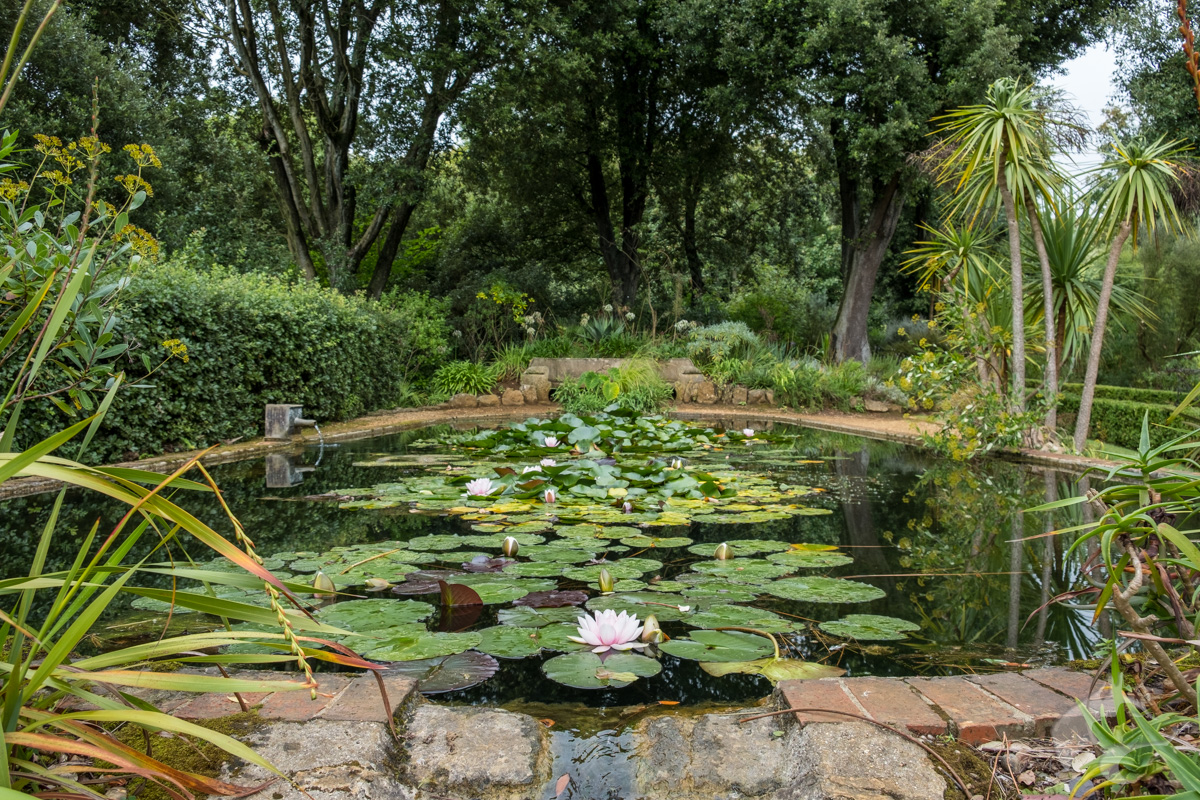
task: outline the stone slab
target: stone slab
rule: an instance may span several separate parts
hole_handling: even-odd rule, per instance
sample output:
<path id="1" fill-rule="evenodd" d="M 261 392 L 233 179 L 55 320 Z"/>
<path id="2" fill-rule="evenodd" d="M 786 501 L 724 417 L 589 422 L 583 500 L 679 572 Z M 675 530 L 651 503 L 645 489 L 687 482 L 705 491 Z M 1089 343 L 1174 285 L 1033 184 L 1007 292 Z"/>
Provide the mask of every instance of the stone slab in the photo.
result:
<path id="1" fill-rule="evenodd" d="M 708 800 L 712 798 L 773 798 L 783 786 L 782 767 L 791 758 L 794 742 L 800 731 L 793 725 L 789 733 L 780 718 L 770 717 L 738 723 L 744 714 L 710 714 L 699 717 L 668 715 L 644 721 L 635 730 L 636 784 L 639 798 L 670 798 L 674 800 Z M 743 712 L 750 716 L 758 709 Z"/>
<path id="2" fill-rule="evenodd" d="M 431 795 L 489 800 L 519 800 L 541 796 L 541 789 L 550 777 L 549 743 L 545 727 L 530 716 L 484 707 L 448 707 L 426 704 L 417 707 L 407 719 L 403 736 L 407 749 L 402 778 L 408 785 L 420 787 Z"/>
<path id="3" fill-rule="evenodd" d="M 870 716 L 877 721 L 919 735 L 941 735 L 947 732 L 948 724 L 921 695 L 903 681 L 885 678 L 864 677 L 843 680 L 843 684 Z"/>
<path id="4" fill-rule="evenodd" d="M 1014 707 L 986 693 L 977 685 L 962 676 L 930 678 L 910 678 L 907 682 L 946 713 L 953 725 L 953 731 L 959 739 L 969 744 L 977 745 L 1004 737 L 1017 738 L 1033 735 L 1034 729 L 1033 719 Z"/>
<path id="5" fill-rule="evenodd" d="M 416 793 L 397 779 L 396 755 L 390 734 L 383 723 L 345 722 L 318 719 L 303 723 L 278 722 L 264 727 L 250 736 L 247 743 L 262 756 L 288 776 L 288 780 L 278 780 L 250 797 L 256 800 L 414 800 Z M 237 762 L 223 769 L 221 779 L 244 786 L 255 786 L 276 778 L 274 774 L 256 765 Z"/>
<path id="6" fill-rule="evenodd" d="M 316 699 L 312 698 L 310 692 L 306 690 L 275 692 L 265 699 L 259 712 L 261 716 L 267 719 L 290 721 L 302 721 L 311 719 L 328 706 L 337 694 L 347 687 L 351 678 L 339 675 L 321 675 Z"/>
<path id="7" fill-rule="evenodd" d="M 213 719 L 239 713 L 243 710 L 234 693 L 206 693 L 195 697 L 169 712 L 174 716 L 187 720 Z M 249 708 L 261 704 L 271 693 L 242 692 L 241 696 Z M 161 710 L 167 711 L 165 707 L 159 706 Z"/>
<path id="8" fill-rule="evenodd" d="M 354 679 L 320 714 L 320 718 L 331 720 L 387 722 L 389 717 L 409 701 L 416 686 L 415 680 L 397 675 L 384 675 L 383 680 L 387 695 L 387 705 L 380 692 L 378 682 L 369 674 Z"/>
<path id="9" fill-rule="evenodd" d="M 817 722 L 838 723 L 847 721 L 851 718 L 842 715 L 821 713 L 822 709 L 848 713 L 861 716 L 864 712 L 854 701 L 838 679 L 782 681 L 779 685 L 779 692 L 789 707 L 797 710 L 795 717 L 802 725 Z"/>
<path id="10" fill-rule="evenodd" d="M 1069 697 L 1079 699 L 1090 699 L 1111 698 L 1111 683 L 1103 679 L 1093 682 L 1093 674 L 1060 668 L 1044 668 L 1024 671 L 1023 676 Z"/>
<path id="11" fill-rule="evenodd" d="M 806 726 L 798 736 L 784 772 L 785 789 L 774 795 L 775 800 L 942 800 L 947 783 L 933 767 L 922 750 L 910 742 L 867 723 L 850 722 L 833 724 L 823 723 Z"/>
<path id="12" fill-rule="evenodd" d="M 1047 736 L 1057 721 L 1077 708 L 1073 701 L 1033 680 L 1011 671 L 992 674 L 971 676 L 967 679 L 981 686 L 995 696 L 1034 719 L 1036 736 Z"/>

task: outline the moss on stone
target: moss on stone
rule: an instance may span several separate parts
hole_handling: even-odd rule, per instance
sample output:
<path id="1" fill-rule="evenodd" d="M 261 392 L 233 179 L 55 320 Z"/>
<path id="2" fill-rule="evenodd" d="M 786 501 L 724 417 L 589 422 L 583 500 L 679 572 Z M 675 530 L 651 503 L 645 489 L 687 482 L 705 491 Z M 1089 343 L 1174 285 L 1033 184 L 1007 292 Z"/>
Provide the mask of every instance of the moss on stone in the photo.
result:
<path id="1" fill-rule="evenodd" d="M 992 780 L 993 771 L 992 764 L 983 758 L 977 750 L 961 742 L 945 738 L 940 738 L 930 745 L 953 769 L 966 784 L 970 794 L 965 797 L 952 780 L 947 777 L 947 788 L 944 793 L 945 800 L 966 800 L 977 795 L 989 796 L 996 800 L 1002 800 L 1017 796 L 1010 792 L 1006 792 L 1004 784 Z M 941 767 L 936 760 L 932 760 L 936 766 Z M 992 784 L 989 795 L 989 782 Z"/>
<path id="2" fill-rule="evenodd" d="M 216 745 L 190 737 L 186 739 L 177 736 L 165 737 L 149 732 L 152 757 L 175 769 L 211 778 L 219 777 L 222 767 L 234 758 Z M 194 721 L 196 725 L 242 740 L 251 733 L 268 723 L 260 718 L 256 709 L 215 719 Z M 171 800 L 171 795 L 155 786 L 134 778 L 129 785 L 129 796 L 135 796 L 140 800 Z M 124 725 L 114 733 L 117 740 L 145 752 L 146 740 L 141 727 Z"/>

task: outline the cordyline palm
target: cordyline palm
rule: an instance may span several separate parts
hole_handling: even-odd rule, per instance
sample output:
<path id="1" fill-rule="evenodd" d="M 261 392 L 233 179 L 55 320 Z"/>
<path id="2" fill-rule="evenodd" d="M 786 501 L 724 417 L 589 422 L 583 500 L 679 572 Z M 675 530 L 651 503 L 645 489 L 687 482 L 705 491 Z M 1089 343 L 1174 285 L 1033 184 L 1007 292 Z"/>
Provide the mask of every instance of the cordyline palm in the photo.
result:
<path id="1" fill-rule="evenodd" d="M 963 107 L 936 119 L 943 121 L 935 133 L 946 134 L 946 144 L 953 149 L 940 168 L 940 179 L 944 182 L 957 178 L 955 212 L 976 219 L 999 198 L 1004 211 L 1008 234 L 1013 322 L 1013 336 L 1011 405 L 1019 414 L 1025 410 L 1025 339 L 1023 321 L 1023 276 L 1018 205 L 1027 209 L 1042 268 L 1043 285 L 1049 287 L 1049 266 L 1042 254 L 1040 227 L 1034 202 L 1036 198 L 1050 199 L 1061 179 L 1052 162 L 1049 129 L 1070 124 L 1039 107 L 1032 87 L 1011 79 L 1002 79 L 989 86 L 985 103 Z M 1058 392 L 1053 328 L 1047 319 L 1046 340 L 1048 359 L 1046 394 L 1052 397 Z M 1047 427 L 1055 425 L 1053 402 L 1047 413 Z"/>
<path id="2" fill-rule="evenodd" d="M 1069 371 L 1081 352 L 1085 351 L 1088 335 L 1094 324 L 1103 284 L 1102 274 L 1107 248 L 1102 235 L 1099 217 L 1077 211 L 1071 198 L 1064 198 L 1059 204 L 1058 214 L 1043 208 L 1041 214 L 1044 242 L 1050 266 L 1052 287 L 1049 305 L 1054 323 L 1059 376 Z M 1143 295 L 1124 286 L 1113 285 L 1110 306 L 1115 317 L 1157 320 Z M 1046 311 L 1045 293 L 1043 289 L 1026 293 L 1025 304 L 1027 320 L 1035 320 Z"/>
<path id="3" fill-rule="evenodd" d="M 1101 230 L 1111 241 L 1096 312 L 1084 382 L 1074 436 L 1074 448 L 1081 453 L 1086 443 L 1106 325 L 1117 265 L 1124 245 L 1131 237 L 1136 250 L 1139 230 L 1143 228 L 1151 235 L 1162 229 L 1182 231 L 1182 227 L 1171 192 L 1178 183 L 1182 167 L 1178 157 L 1188 148 L 1179 141 L 1168 141 L 1161 137 L 1152 143 L 1136 140 L 1126 143 L 1114 141 L 1107 146 L 1108 158 L 1096 169 L 1103 186 L 1097 205 L 1102 217 Z"/>

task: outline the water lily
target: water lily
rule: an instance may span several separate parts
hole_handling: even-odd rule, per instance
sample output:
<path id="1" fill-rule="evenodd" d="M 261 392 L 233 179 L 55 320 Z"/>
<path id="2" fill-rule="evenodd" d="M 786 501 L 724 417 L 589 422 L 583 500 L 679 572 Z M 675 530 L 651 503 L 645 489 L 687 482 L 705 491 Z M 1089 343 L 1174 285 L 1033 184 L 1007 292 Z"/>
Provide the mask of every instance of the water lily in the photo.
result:
<path id="1" fill-rule="evenodd" d="M 381 578 L 367 578 L 365 581 L 366 590 L 372 592 L 377 592 L 386 590 L 392 587 L 391 583 L 385 579 Z"/>
<path id="2" fill-rule="evenodd" d="M 623 513 L 628 514 L 632 514 L 634 510 L 632 503 L 627 501 L 623 503 L 622 508 Z"/>
<path id="3" fill-rule="evenodd" d="M 675 470 L 679 470 L 683 468 L 684 464 L 683 459 L 679 457 L 676 457 L 671 460 L 670 465 L 670 469 Z"/>
<path id="4" fill-rule="evenodd" d="M 749 437 L 753 437 L 755 432 L 753 428 L 744 428 L 742 432 L 744 436 Z"/>
<path id="5" fill-rule="evenodd" d="M 545 467 L 552 467 L 557 466 L 556 460 L 551 458 L 545 458 L 540 461 L 540 466 Z"/>
<path id="6" fill-rule="evenodd" d="M 466 483 L 466 488 L 468 496 L 485 496 L 491 493 L 493 489 L 493 485 L 490 479 L 484 478 L 479 478 Z"/>
<path id="7" fill-rule="evenodd" d="M 556 503 L 556 492 L 552 489 L 547 489 L 544 493 L 543 501 L 547 504 L 552 504 Z"/>
<path id="8" fill-rule="evenodd" d="M 315 576 L 312 585 L 317 591 L 316 597 L 321 598 L 329 598 L 334 596 L 336 592 L 336 588 L 332 580 L 326 575 L 322 571 L 318 571 Z"/>
<path id="9" fill-rule="evenodd" d="M 532 472 L 541 472 L 541 465 L 534 465 L 532 466 L 527 466 L 522 469 L 522 473 L 524 474 Z"/>
<path id="10" fill-rule="evenodd" d="M 544 440 L 544 444 L 546 447 L 553 448 L 557 447 L 560 443 L 556 437 L 551 436 L 547 436 Z"/>
<path id="11" fill-rule="evenodd" d="M 503 540 L 501 549 L 505 556 L 511 558 L 516 556 L 519 549 L 519 543 L 514 537 L 508 536 Z"/>
<path id="12" fill-rule="evenodd" d="M 729 544 L 724 542 L 719 544 L 715 550 L 714 557 L 718 560 L 728 560 L 733 558 L 733 551 Z"/>
<path id="13" fill-rule="evenodd" d="M 642 642 L 649 643 L 660 643 L 668 638 L 662 630 L 658 621 L 655 615 L 651 614 L 646 617 L 643 626 L 643 631 L 640 638 Z"/>
<path id="14" fill-rule="evenodd" d="M 645 648 L 645 643 L 638 641 L 643 632 L 643 626 L 639 625 L 637 616 L 623 611 L 618 614 L 611 610 L 603 610 L 591 615 L 583 615 L 577 619 L 579 637 L 568 637 L 571 641 L 592 646 L 592 653 L 602 653 L 612 650 L 622 651 Z"/>

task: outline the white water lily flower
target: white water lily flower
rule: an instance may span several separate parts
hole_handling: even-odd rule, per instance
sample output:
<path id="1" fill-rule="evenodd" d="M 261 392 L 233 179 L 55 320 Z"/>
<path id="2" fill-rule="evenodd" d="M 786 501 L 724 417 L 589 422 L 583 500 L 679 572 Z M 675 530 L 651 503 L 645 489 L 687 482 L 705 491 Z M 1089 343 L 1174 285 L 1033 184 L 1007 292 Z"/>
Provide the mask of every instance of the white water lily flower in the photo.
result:
<path id="1" fill-rule="evenodd" d="M 556 503 L 556 495 L 555 491 L 551 489 L 547 489 L 544 493 L 544 502 L 547 504 L 552 504 Z"/>
<path id="2" fill-rule="evenodd" d="M 742 432 L 744 436 L 749 437 L 753 437 L 755 432 L 753 428 L 744 428 Z"/>
<path id="3" fill-rule="evenodd" d="M 522 469 L 523 474 L 531 472 L 541 472 L 541 467 L 537 465 L 532 466 L 527 466 Z"/>
<path id="4" fill-rule="evenodd" d="M 544 446 L 551 448 L 557 447 L 560 443 L 556 437 L 548 436 L 544 440 Z"/>
<path id="5" fill-rule="evenodd" d="M 643 631 L 636 615 L 631 615 L 624 611 L 619 614 L 611 610 L 603 610 L 591 615 L 580 616 L 577 621 L 578 636 L 567 637 L 572 641 L 591 646 L 594 653 L 601 653 L 611 650 L 623 651 L 644 648 L 646 644 L 638 641 Z"/>
<path id="6" fill-rule="evenodd" d="M 484 478 L 479 478 L 468 482 L 466 485 L 467 494 L 470 496 L 485 496 L 491 493 L 493 489 L 493 485 L 490 479 Z"/>
<path id="7" fill-rule="evenodd" d="M 545 458 L 540 461 L 540 465 L 544 467 L 552 467 L 557 466 L 556 460 L 551 458 Z"/>

